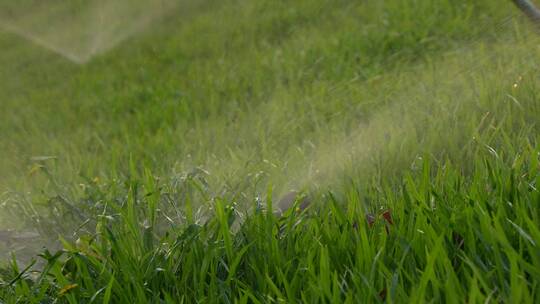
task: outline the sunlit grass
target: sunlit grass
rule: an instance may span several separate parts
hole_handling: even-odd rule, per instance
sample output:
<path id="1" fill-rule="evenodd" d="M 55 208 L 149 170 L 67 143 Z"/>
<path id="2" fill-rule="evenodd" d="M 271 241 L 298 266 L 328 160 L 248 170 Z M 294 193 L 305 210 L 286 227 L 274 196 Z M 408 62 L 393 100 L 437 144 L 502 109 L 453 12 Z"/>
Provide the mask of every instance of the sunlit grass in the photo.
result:
<path id="1" fill-rule="evenodd" d="M 375 184 L 369 187 L 349 187 L 349 192 L 336 196 L 329 192 L 314 200 L 315 204 L 303 213 L 290 212 L 281 218 L 254 208 L 246 214 L 227 201 L 216 199 L 206 223 L 195 223 L 184 206 L 168 206 L 166 197 L 183 195 L 166 185 L 158 185 L 153 176 L 131 181 L 123 187 L 124 198 L 118 201 L 106 200 L 97 207 L 103 214 L 85 227 L 94 232 L 64 245 L 65 249 L 56 253 L 45 252 L 39 257 L 46 262 L 45 271 L 34 276 L 13 264 L 11 270 L 4 271 L 2 295 L 8 304 L 20 298 L 28 302 L 58 298 L 68 302 L 104 301 L 121 302 L 264 302 L 422 302 L 426 301 L 465 302 L 537 302 L 540 231 L 538 227 L 538 149 L 525 144 L 524 149 L 508 163 L 499 156 L 484 149 L 476 157 L 471 176 L 467 177 L 449 162 L 436 166 L 428 160 L 420 161 L 419 168 L 407 174 L 400 185 Z M 176 216 L 174 208 L 181 208 L 184 219 L 167 224 L 166 218 Z M 230 229 L 236 221 L 243 222 L 234 232 Z M 368 216 L 375 220 L 370 226 Z"/>
<path id="2" fill-rule="evenodd" d="M 0 90 L 5 97 L 0 114 L 0 143 L 2 147 L 0 187 L 8 190 L 0 196 L 0 231 L 10 228 L 35 231 L 61 243 L 43 250 L 12 241 L 9 246 L 20 254 L 6 262 L 0 275 L 0 298 L 5 302 L 131 303 L 226 302 L 253 303 L 285 302 L 452 302 L 539 302 L 540 287 L 539 168 L 538 38 L 512 14 L 510 4 L 493 5 L 492 1 L 309 1 L 236 1 L 202 4 L 182 18 L 170 18 L 80 67 L 8 34 L 0 35 Z M 271 212 L 282 194 L 297 189 L 312 202 L 307 210 L 292 208 L 279 217 Z"/>

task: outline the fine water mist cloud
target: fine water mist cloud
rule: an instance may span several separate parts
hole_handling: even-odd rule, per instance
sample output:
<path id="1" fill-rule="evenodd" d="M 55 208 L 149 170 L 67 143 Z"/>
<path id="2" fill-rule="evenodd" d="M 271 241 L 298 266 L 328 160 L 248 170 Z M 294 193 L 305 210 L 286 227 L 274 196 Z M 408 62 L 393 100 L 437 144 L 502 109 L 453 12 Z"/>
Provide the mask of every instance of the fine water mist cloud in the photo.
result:
<path id="1" fill-rule="evenodd" d="M 18 1 L 0 0 L 0 29 L 17 35 L 58 54 L 78 64 L 84 64 L 95 56 L 113 48 L 120 43 L 134 34 L 142 30 L 154 21 L 177 8 L 180 1 L 168 0 L 101 0 L 73 1 L 51 0 L 47 1 L 31 0 Z"/>
<path id="2" fill-rule="evenodd" d="M 310 140 L 314 145 L 314 152 L 297 162 L 297 166 L 286 174 L 275 178 L 269 178 L 279 193 L 287 193 L 290 189 L 313 190 L 323 190 L 334 187 L 348 177 L 370 179 L 369 174 L 376 174 L 372 167 L 382 161 L 389 160 L 385 167 L 400 166 L 400 161 L 411 164 L 422 154 L 440 152 L 447 156 L 456 157 L 466 148 L 462 144 L 472 143 L 477 135 L 478 129 L 489 121 L 503 117 L 498 112 L 503 111 L 516 88 L 513 77 L 527 71 L 528 62 L 536 62 L 536 56 L 528 52 L 527 45 L 533 45 L 537 39 L 533 34 L 527 43 L 517 41 L 512 36 L 501 40 L 497 47 L 487 49 L 485 44 L 475 40 L 469 45 L 449 52 L 440 57 L 439 61 L 422 63 L 399 75 L 390 74 L 381 76 L 380 82 L 394 83 L 394 88 L 386 91 L 388 102 L 366 120 L 359 122 L 357 127 L 349 131 L 331 132 L 318 134 Z M 504 19 L 497 31 L 501 31 L 512 20 L 511 16 Z M 508 98 L 491 99 L 490 94 L 506 94 Z M 364 84 L 365 89 L 379 90 L 376 84 L 370 86 L 369 82 Z M 471 126 L 464 123 L 472 121 L 477 124 Z M 508 82 L 501 82 L 502 78 Z"/>

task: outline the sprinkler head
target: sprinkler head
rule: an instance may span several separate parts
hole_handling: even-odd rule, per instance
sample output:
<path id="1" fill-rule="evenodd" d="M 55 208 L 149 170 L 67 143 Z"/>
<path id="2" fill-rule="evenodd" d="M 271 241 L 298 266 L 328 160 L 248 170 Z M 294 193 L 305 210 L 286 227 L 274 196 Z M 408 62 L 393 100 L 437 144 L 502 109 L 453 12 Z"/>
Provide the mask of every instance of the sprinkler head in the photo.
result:
<path id="1" fill-rule="evenodd" d="M 280 216 L 282 215 L 296 204 L 297 202 L 296 206 L 299 212 L 304 210 L 310 206 L 311 202 L 308 196 L 302 195 L 295 190 L 291 190 L 281 197 L 277 205 L 278 209 L 273 214 Z"/>

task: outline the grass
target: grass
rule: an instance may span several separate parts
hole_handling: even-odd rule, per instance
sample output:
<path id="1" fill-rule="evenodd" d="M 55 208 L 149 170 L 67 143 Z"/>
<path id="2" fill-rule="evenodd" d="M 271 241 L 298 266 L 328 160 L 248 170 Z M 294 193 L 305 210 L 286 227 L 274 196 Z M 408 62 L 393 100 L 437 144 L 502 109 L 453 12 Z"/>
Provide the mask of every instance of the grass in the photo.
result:
<path id="1" fill-rule="evenodd" d="M 203 224 L 194 223 L 188 212 L 182 226 L 176 221 L 165 227 L 156 224 L 159 218 L 175 214 L 165 206 L 157 207 L 156 200 L 183 195 L 172 188 L 157 185 L 153 176 L 130 182 L 122 189 L 125 199 L 116 204 L 108 199 L 100 207 L 106 214 L 92 221 L 93 234 L 80 237 L 75 243 L 66 242 L 63 251 L 41 253 L 40 258 L 46 260 L 46 268 L 32 279 L 13 262 L 11 270 L 5 271 L 2 295 L 7 303 L 19 301 L 31 302 L 60 300 L 66 302 L 197 302 L 383 302 L 536 302 L 539 294 L 538 276 L 540 231 L 538 227 L 538 148 L 529 147 L 508 165 L 498 156 L 485 152 L 478 156 L 473 175 L 466 178 L 459 169 L 447 162 L 432 173 L 430 160 L 424 160 L 418 169 L 406 175 L 399 186 L 384 185 L 365 194 L 352 187 L 340 198 L 329 193 L 317 200 L 325 204 L 300 214 L 293 211 L 280 218 L 256 209 L 246 214 L 227 202 L 216 199 L 209 219 Z M 372 226 L 367 219 L 368 213 L 376 218 Z M 242 220 L 242 225 L 233 230 L 234 221 Z M 390 213 L 391 223 L 382 215 Z M 161 238 L 154 237 L 159 229 Z"/>
<path id="2" fill-rule="evenodd" d="M 182 19 L 172 16 L 80 67 L 9 34 L 0 34 L 0 91 L 4 97 L 0 123 L 2 153 L 0 187 L 4 187 L 0 228 L 33 229 L 53 239 L 59 236 L 63 247 L 26 253 L 26 263 L 12 257 L 0 273 L 0 298 L 3 302 L 136 303 L 221 302 L 261 303 L 274 302 L 536 302 L 540 301 L 539 218 L 538 66 L 537 39 L 520 17 L 506 17 L 514 11 L 508 2 L 494 5 L 492 1 L 294 1 L 205 1 L 182 14 Z M 293 188 L 309 195 L 313 205 L 301 212 L 293 208 L 280 217 L 267 212 L 282 194 Z M 34 256 L 37 263 L 28 269 L 28 258 Z"/>

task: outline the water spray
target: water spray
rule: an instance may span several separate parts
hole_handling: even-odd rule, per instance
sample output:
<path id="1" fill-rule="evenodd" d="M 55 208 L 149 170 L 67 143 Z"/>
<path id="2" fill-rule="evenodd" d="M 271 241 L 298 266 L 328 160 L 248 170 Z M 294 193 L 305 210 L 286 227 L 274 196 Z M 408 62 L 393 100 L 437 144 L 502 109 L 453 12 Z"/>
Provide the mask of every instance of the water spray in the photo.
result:
<path id="1" fill-rule="evenodd" d="M 398 110 L 392 107 L 380 113 L 368 123 L 365 130 L 360 130 L 356 134 L 345 138 L 338 149 L 332 144 L 330 148 L 317 153 L 317 159 L 313 160 L 321 167 L 317 174 L 303 174 L 305 178 L 301 181 L 296 180 L 297 186 L 305 187 L 306 185 L 314 183 L 316 179 L 323 178 L 322 175 L 332 175 L 331 171 L 336 171 L 335 162 L 342 162 L 354 155 L 364 155 L 373 150 L 379 151 L 384 148 L 375 144 L 368 134 L 382 129 L 388 131 L 387 134 L 401 134 L 399 128 L 393 128 L 389 127 L 386 121 L 387 117 Z M 311 205 L 311 198 L 305 193 L 298 192 L 297 190 L 290 190 L 281 195 L 278 201 L 277 208 L 273 213 L 277 215 L 281 215 L 291 208 L 295 206 L 300 210 L 304 210 Z M 534 4 L 527 0 L 511 0 L 535 25 L 540 26 L 540 11 Z M 468 65 L 467 69 L 459 71 L 456 76 L 459 76 L 478 68 L 479 64 Z M 502 24 L 506 24 L 511 18 L 503 20 Z M 332 158 L 332 162 L 328 163 L 328 158 Z M 365 143 L 366 137 L 370 144 Z M 399 117 L 394 117 L 399 120 Z M 404 124 L 404 121 L 399 122 Z"/>
<path id="2" fill-rule="evenodd" d="M 16 1 L 7 3 L 0 3 L 0 30 L 14 34 L 44 48 L 56 53 L 77 64 L 84 64 L 96 56 L 110 50 L 135 34 L 142 31 L 157 20 L 176 10 L 181 1 L 167 0 L 117 0 L 113 1 L 101 0 L 93 0 L 84 2 L 55 0 L 44 3 L 37 1 L 29 1 L 29 4 L 22 4 Z"/>

